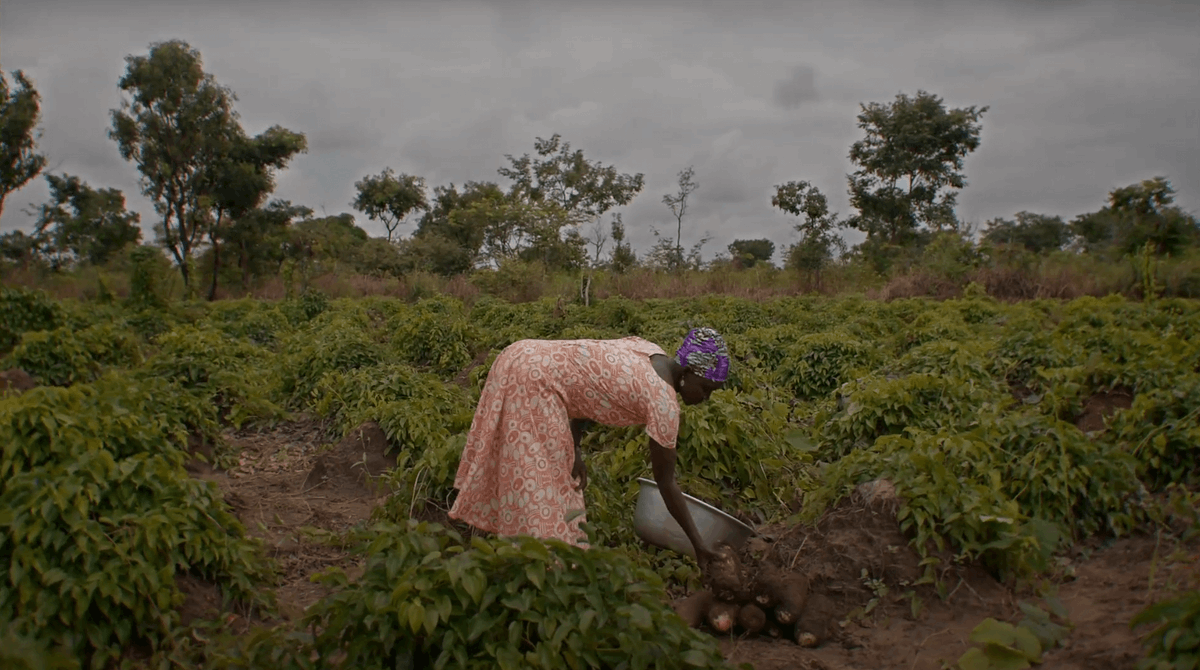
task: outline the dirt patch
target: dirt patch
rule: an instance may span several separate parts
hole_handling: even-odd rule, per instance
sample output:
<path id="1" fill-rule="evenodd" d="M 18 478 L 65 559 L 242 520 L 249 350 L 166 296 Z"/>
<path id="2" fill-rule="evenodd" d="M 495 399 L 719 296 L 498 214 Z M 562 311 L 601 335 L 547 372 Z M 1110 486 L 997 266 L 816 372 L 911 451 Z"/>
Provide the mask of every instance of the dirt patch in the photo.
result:
<path id="1" fill-rule="evenodd" d="M 37 382 L 26 372 L 18 368 L 14 368 L 4 371 L 0 371 L 0 396 L 5 395 L 10 393 L 17 394 L 37 387 Z"/>
<path id="2" fill-rule="evenodd" d="M 289 620 L 299 617 L 307 607 L 328 593 L 328 588 L 310 581 L 312 574 L 332 566 L 342 567 L 353 579 L 361 569 L 360 558 L 338 543 L 338 536 L 367 519 L 384 498 L 369 486 L 369 478 L 380 475 L 388 459 L 382 454 L 387 441 L 375 424 L 361 426 L 326 452 L 320 448 L 328 442 L 324 427 L 312 419 L 281 424 L 269 430 L 231 432 L 224 436 L 239 454 L 238 465 L 225 472 L 197 460 L 189 464 L 192 475 L 218 484 L 227 502 L 250 535 L 262 540 L 279 573 L 276 593 L 281 615 Z M 210 447 L 194 440 L 193 449 L 202 453 Z"/>
<path id="3" fill-rule="evenodd" d="M 189 575 L 177 575 L 175 580 L 177 586 L 184 596 L 184 602 L 179 608 L 181 624 L 187 626 L 198 620 L 211 620 L 219 616 L 223 609 L 223 597 L 219 586 L 211 582 Z"/>
<path id="4" fill-rule="evenodd" d="M 1118 411 L 1131 408 L 1134 397 L 1132 391 L 1128 389 L 1115 389 L 1110 392 L 1103 392 L 1094 394 L 1085 400 L 1082 412 L 1075 421 L 1076 426 L 1085 433 L 1090 433 L 1106 430 L 1106 419 Z"/>
<path id="5" fill-rule="evenodd" d="M 805 603 L 801 621 L 775 638 L 765 630 L 753 635 L 735 626 L 729 633 L 717 634 L 724 654 L 734 664 L 749 663 L 757 670 L 781 670 L 785 668 L 939 670 L 954 664 L 972 645 L 969 640 L 972 629 L 988 617 L 1016 624 L 1022 619 L 1019 602 L 1039 603 L 1030 592 L 1014 592 L 981 569 L 968 566 L 940 569 L 944 599 L 932 585 L 915 585 L 923 573 L 919 558 L 898 528 L 894 488 L 884 481 L 863 486 L 811 526 L 763 528 L 740 554 L 744 582 L 769 570 L 808 578 Z M 1141 536 L 1077 549 L 1057 591 L 1074 628 L 1064 647 L 1047 651 L 1043 667 L 1077 669 L 1131 668 L 1143 652 L 1137 633 L 1128 629 L 1128 622 L 1152 597 L 1149 587 L 1151 571 L 1158 569 L 1156 598 L 1178 592 L 1184 581 L 1173 574 L 1197 574 L 1196 552 L 1156 549 L 1155 537 Z M 804 647 L 797 633 L 802 630 L 813 634 Z"/>
<path id="6" fill-rule="evenodd" d="M 379 477 L 396 466 L 396 454 L 388 454 L 388 444 L 386 435 L 378 424 L 372 421 L 363 424 L 354 429 L 328 451 L 318 456 L 304 481 L 305 490 L 321 490 L 333 492 L 343 496 L 375 496 L 380 490 Z"/>
<path id="7" fill-rule="evenodd" d="M 491 353 L 489 349 L 477 354 L 470 364 L 469 364 L 455 376 L 453 382 L 459 386 L 466 387 L 470 386 L 470 376 L 472 371 L 479 366 L 484 364 Z"/>

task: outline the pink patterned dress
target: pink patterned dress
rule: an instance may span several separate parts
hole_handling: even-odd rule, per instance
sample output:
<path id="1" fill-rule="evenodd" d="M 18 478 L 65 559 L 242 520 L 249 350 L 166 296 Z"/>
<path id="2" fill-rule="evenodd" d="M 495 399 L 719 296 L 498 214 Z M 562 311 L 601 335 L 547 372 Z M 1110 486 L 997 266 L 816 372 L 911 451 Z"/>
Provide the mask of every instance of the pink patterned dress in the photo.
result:
<path id="1" fill-rule="evenodd" d="M 675 448 L 681 413 L 674 389 L 655 372 L 649 356 L 666 353 L 654 344 L 635 336 L 616 340 L 523 340 L 510 345 L 497 357 L 486 380 L 459 465 L 454 486 L 459 492 L 449 516 L 501 536 L 526 535 L 587 545 L 580 524 L 586 521 L 584 499 L 571 475 L 574 462 L 574 446 L 569 421 L 583 418 L 614 427 L 645 425 L 646 434 L 664 447 Z"/>

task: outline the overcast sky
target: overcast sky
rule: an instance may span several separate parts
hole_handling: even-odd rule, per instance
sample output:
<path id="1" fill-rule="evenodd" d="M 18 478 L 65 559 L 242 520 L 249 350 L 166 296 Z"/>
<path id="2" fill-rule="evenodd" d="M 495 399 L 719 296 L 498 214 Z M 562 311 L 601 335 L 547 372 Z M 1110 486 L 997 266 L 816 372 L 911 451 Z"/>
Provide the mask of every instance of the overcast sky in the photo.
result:
<path id="1" fill-rule="evenodd" d="M 829 196 L 833 209 L 848 215 L 845 174 L 854 170 L 846 155 L 863 132 L 855 126 L 860 104 L 928 90 L 952 107 L 985 106 L 981 147 L 966 160 L 967 186 L 959 197 L 959 218 L 978 223 L 1024 210 L 1070 217 L 1102 207 L 1108 190 L 1157 175 L 1169 177 L 1185 210 L 1200 209 L 1200 2 L 1189 0 L 856 0 L 622 1 L 512 0 L 416 2 L 297 1 L 4 0 L 0 13 L 0 68 L 30 73 L 43 96 L 42 148 L 53 171 L 80 176 L 92 186 L 121 188 L 147 228 L 157 217 L 138 187 L 138 174 L 106 136 L 127 54 L 147 54 L 151 43 L 179 38 L 201 51 L 206 70 L 238 95 L 237 109 L 250 134 L 276 124 L 307 134 L 310 150 L 281 175 L 275 196 L 333 214 L 350 210 L 354 181 L 385 168 L 424 176 L 431 186 L 479 179 L 507 183 L 496 171 L 510 154 L 533 153 L 534 138 L 558 134 L 588 157 L 628 173 L 644 172 L 647 187 L 623 212 L 630 238 L 640 251 L 652 244 L 651 226 L 674 233 L 674 221 L 660 198 L 675 189 L 677 172 L 693 164 L 698 185 L 684 222 L 684 246 L 710 231 L 707 258 L 734 239 L 768 237 L 781 247 L 793 241 L 792 220 L 769 206 L 774 184 L 808 179 Z M 9 196 L 0 229 L 29 228 L 28 205 L 48 198 L 44 178 Z M 359 214 L 359 224 L 375 235 L 384 229 Z"/>

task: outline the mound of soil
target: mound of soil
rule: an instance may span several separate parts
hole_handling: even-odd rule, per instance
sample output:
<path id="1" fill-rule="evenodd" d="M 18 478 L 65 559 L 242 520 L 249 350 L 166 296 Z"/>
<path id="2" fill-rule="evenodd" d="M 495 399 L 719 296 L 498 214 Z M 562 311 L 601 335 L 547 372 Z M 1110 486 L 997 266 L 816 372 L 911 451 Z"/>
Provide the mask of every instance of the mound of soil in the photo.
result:
<path id="1" fill-rule="evenodd" d="M 1084 434 L 1106 430 L 1106 419 L 1118 411 L 1131 408 L 1134 397 L 1132 391 L 1128 389 L 1115 389 L 1110 392 L 1101 392 L 1092 395 L 1085 400 L 1082 412 L 1076 419 L 1075 424 Z"/>
<path id="2" fill-rule="evenodd" d="M 4 395 L 10 393 L 16 394 L 38 387 L 36 381 L 26 372 L 18 368 L 14 368 L 0 372 L 0 395 Z"/>
<path id="3" fill-rule="evenodd" d="M 379 491 L 379 477 L 396 466 L 397 460 L 395 454 L 388 454 L 388 444 L 386 435 L 378 424 L 372 421 L 363 424 L 354 429 L 331 449 L 317 457 L 303 484 L 312 489 L 334 490 L 344 495 L 358 494 L 364 496 L 375 496 Z"/>

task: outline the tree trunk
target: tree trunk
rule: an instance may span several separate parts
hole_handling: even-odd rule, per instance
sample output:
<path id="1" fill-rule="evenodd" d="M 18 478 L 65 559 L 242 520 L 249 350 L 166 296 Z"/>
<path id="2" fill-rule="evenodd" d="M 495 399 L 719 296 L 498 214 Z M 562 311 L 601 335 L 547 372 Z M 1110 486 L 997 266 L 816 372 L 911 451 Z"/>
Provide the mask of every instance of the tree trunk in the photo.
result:
<path id="1" fill-rule="evenodd" d="M 240 244 L 240 251 L 239 266 L 242 271 L 242 291 L 248 294 L 249 290 L 250 274 L 250 270 L 249 251 L 245 240 L 243 239 Z"/>
<path id="2" fill-rule="evenodd" d="M 208 301 L 214 301 L 218 284 L 218 277 L 220 265 L 220 248 L 219 243 L 213 236 L 209 236 L 212 242 L 213 255 L 212 276 L 208 296 Z"/>

